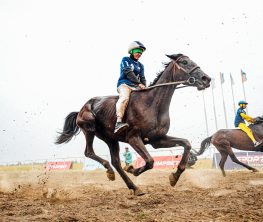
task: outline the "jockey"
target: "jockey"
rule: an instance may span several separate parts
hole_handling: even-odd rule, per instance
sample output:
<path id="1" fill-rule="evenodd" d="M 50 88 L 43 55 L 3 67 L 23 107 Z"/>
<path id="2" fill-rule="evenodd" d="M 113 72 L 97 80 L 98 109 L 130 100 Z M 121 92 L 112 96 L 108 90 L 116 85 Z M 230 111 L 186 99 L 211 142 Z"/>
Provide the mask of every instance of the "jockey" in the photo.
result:
<path id="1" fill-rule="evenodd" d="M 146 49 L 146 48 L 142 43 L 138 41 L 134 41 L 129 45 L 128 49 L 129 57 L 123 57 L 120 67 L 120 76 L 117 83 L 117 90 L 119 94 L 119 98 L 116 104 L 116 111 L 117 121 L 115 127 L 114 133 L 116 133 L 125 130 L 129 125 L 126 123 L 121 122 L 128 104 L 130 95 L 133 89 L 144 89 L 146 85 L 146 80 L 144 74 L 144 68 L 143 64 L 138 61 L 142 54 Z"/>
<path id="2" fill-rule="evenodd" d="M 240 108 L 238 108 L 235 118 L 235 123 L 234 121 L 235 127 L 239 127 L 241 130 L 245 132 L 252 141 L 254 145 L 254 147 L 258 147 L 262 143 L 257 141 L 256 140 L 253 135 L 251 129 L 246 125 L 245 121 L 250 122 L 248 123 L 253 123 L 255 122 L 255 118 L 249 117 L 251 116 L 246 115 L 245 109 L 248 103 L 245 101 L 240 101 L 238 104 Z"/>

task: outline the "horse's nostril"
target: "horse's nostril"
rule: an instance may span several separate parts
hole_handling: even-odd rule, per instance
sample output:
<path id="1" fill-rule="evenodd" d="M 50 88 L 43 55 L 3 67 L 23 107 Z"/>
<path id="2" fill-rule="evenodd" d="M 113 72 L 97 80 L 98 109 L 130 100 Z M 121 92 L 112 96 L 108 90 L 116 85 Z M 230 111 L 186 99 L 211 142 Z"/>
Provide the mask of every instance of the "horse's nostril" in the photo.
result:
<path id="1" fill-rule="evenodd" d="M 208 83 L 212 80 L 208 77 L 206 76 L 204 76 L 201 78 L 203 82 Z"/>
<path id="2" fill-rule="evenodd" d="M 207 79 L 204 75 L 201 79 L 203 80 L 201 81 L 205 81 L 203 82 L 207 81 Z"/>

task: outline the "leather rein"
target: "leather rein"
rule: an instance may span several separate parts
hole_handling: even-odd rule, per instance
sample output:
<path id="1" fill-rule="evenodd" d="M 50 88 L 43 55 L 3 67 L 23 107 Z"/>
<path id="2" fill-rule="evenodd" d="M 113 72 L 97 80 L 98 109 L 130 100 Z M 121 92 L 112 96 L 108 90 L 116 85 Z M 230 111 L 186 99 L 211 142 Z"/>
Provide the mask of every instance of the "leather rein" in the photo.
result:
<path id="1" fill-rule="evenodd" d="M 194 77 L 189 77 L 187 80 L 171 82 L 167 83 L 163 83 L 154 85 L 149 87 L 147 87 L 144 89 L 136 89 L 132 91 L 142 91 L 152 89 L 158 87 L 173 85 L 177 85 L 185 83 L 189 83 L 187 84 L 192 85 L 197 81 Z M 178 64 L 178 62 L 181 58 L 186 57 L 188 57 L 183 55 L 179 57 L 173 62 L 173 70 L 175 71 L 176 68 L 183 71 L 184 72 L 189 75 L 195 70 L 201 67 L 197 66 L 196 66 L 192 68 L 189 72 L 187 71 Z M 181 88 L 188 87 L 187 85 L 183 86 L 180 86 L 175 89 L 177 89 Z"/>

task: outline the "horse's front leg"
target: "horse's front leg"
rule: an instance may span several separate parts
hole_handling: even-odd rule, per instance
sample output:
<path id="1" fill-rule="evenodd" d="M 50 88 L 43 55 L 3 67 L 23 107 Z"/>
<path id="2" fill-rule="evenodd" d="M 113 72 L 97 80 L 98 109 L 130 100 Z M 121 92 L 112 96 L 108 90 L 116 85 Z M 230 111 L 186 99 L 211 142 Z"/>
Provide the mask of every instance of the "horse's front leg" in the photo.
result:
<path id="1" fill-rule="evenodd" d="M 180 176 L 183 172 L 185 169 L 189 158 L 191 146 L 190 142 L 186 139 L 173 137 L 165 135 L 166 136 L 161 137 L 150 143 L 153 147 L 157 149 L 160 148 L 165 148 L 177 146 L 182 146 L 184 147 L 184 151 L 182 157 L 182 158 L 179 164 L 176 172 L 171 174 L 169 178 L 171 187 L 172 186 L 175 186 Z"/>
<path id="2" fill-rule="evenodd" d="M 134 169 L 133 167 L 128 168 L 128 172 L 133 174 L 133 175 L 137 176 L 146 171 L 153 168 L 154 161 L 152 157 L 151 157 L 144 144 L 141 138 L 142 137 L 137 136 L 133 136 L 128 139 L 128 142 L 139 155 L 144 159 L 145 163 L 145 165 L 139 168 Z"/>
<path id="3" fill-rule="evenodd" d="M 139 189 L 131 180 L 124 171 L 121 166 L 119 154 L 119 143 L 115 141 L 107 141 L 107 143 L 110 149 L 111 158 L 112 164 L 118 172 L 126 184 L 128 188 L 133 190 L 135 195 L 139 196 L 144 194 L 144 192 Z"/>

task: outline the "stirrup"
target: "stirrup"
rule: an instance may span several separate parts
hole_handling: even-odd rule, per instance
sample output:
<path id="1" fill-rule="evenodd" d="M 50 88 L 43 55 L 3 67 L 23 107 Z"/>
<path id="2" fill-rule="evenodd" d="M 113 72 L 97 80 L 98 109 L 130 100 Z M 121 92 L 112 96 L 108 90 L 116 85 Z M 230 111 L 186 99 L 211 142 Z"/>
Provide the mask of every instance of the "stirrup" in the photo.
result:
<path id="1" fill-rule="evenodd" d="M 117 122 L 115 126 L 114 134 L 117 133 L 119 133 L 127 129 L 129 126 L 127 123 Z"/>
<path id="2" fill-rule="evenodd" d="M 259 147 L 263 145 L 263 141 L 257 142 L 259 141 L 255 141 L 254 143 L 254 147 Z"/>

